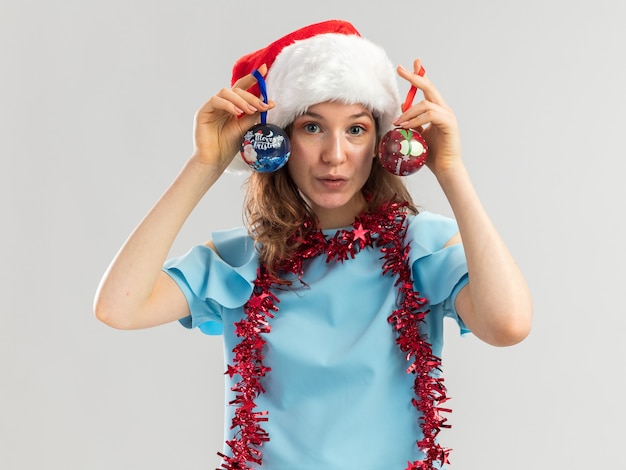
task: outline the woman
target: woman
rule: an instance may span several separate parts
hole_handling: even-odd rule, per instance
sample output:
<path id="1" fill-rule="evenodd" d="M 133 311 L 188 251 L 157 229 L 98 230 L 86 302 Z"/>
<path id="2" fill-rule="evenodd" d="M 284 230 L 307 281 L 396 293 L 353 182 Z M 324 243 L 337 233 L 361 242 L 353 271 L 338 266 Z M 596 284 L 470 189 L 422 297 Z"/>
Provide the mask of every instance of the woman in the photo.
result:
<path id="1" fill-rule="evenodd" d="M 456 118 L 416 60 L 412 72 L 398 66 L 397 75 L 424 93 L 424 100 L 401 113 L 395 74 L 384 51 L 364 38 L 348 22 L 330 21 L 305 27 L 241 59 L 233 69 L 233 87 L 220 90 L 195 115 L 195 151 L 177 178 L 127 240 L 105 275 L 96 296 L 95 311 L 99 319 L 118 329 L 144 328 L 176 320 L 210 334 L 224 334 L 228 384 L 226 442 L 223 453 L 223 468 L 346 469 L 438 468 L 447 462 L 448 451 L 435 439 L 446 420 L 441 414 L 446 395 L 440 374 L 443 317 L 453 317 L 460 326 L 493 346 L 513 345 L 528 335 L 532 314 L 531 298 L 522 275 L 481 205 L 464 166 Z M 271 174 L 253 173 L 249 178 L 246 203 L 246 227 L 213 234 L 213 239 L 182 257 L 164 262 L 184 221 L 211 186 L 233 162 L 243 135 L 266 111 L 268 121 L 286 129 L 291 143 L 291 155 L 285 167 Z M 436 176 L 454 212 L 455 220 L 416 210 L 401 178 L 385 171 L 376 156 L 379 139 L 392 126 L 420 130 L 429 147 L 427 165 Z M 255 88 L 255 68 L 266 78 L 271 101 L 264 103 Z"/>

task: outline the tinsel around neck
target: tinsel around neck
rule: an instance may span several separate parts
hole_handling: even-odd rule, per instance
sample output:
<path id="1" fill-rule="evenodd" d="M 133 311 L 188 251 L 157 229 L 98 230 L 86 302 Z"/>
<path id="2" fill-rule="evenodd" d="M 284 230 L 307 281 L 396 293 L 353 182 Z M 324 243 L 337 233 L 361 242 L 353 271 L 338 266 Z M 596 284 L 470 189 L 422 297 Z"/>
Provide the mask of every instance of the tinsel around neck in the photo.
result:
<path id="1" fill-rule="evenodd" d="M 396 343 L 407 359 L 407 373 L 414 375 L 414 398 L 410 401 L 418 411 L 418 420 L 423 434 L 415 443 L 425 458 L 407 464 L 406 470 L 433 470 L 439 464 L 447 463 L 450 450 L 439 445 L 436 439 L 441 429 L 449 427 L 441 413 L 452 411 L 439 405 L 447 401 L 446 389 L 440 376 L 441 360 L 433 354 L 428 338 L 419 331 L 428 313 L 427 300 L 414 290 L 409 259 L 410 246 L 406 239 L 406 203 L 387 203 L 380 211 L 363 213 L 356 218 L 351 229 L 340 229 L 330 238 L 318 229 L 301 241 L 296 256 L 278 263 L 278 269 L 302 279 L 305 260 L 324 255 L 327 263 L 342 262 L 355 258 L 359 251 L 367 247 L 376 247 L 381 251 L 382 274 L 396 277 L 395 286 L 398 290 L 397 308 L 390 313 L 388 321 L 396 334 Z M 256 398 L 264 392 L 263 379 L 271 370 L 263 364 L 265 340 L 262 336 L 271 333 L 271 320 L 278 311 L 279 298 L 271 291 L 277 286 L 275 277 L 269 273 L 267 266 L 260 264 L 252 295 L 244 307 L 245 318 L 235 323 L 235 333 L 242 341 L 233 349 L 234 357 L 226 372 L 232 378 L 239 375 L 240 379 L 231 389 L 236 397 L 230 404 L 236 406 L 231 428 L 236 430 L 233 439 L 226 441 L 232 452 L 231 457 L 218 452 L 223 460 L 221 468 L 229 470 L 249 469 L 249 464 L 262 465 L 262 446 L 271 439 L 261 425 L 269 419 L 268 412 L 256 410 Z"/>

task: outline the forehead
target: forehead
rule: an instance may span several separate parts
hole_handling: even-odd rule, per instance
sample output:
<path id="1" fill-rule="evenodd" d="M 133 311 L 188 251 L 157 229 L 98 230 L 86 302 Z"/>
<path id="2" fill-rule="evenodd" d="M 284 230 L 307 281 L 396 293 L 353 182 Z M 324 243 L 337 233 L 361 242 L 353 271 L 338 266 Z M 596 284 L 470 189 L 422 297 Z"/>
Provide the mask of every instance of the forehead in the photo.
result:
<path id="1" fill-rule="evenodd" d="M 301 117 L 316 117 L 325 119 L 336 118 L 368 118 L 374 121 L 374 117 L 371 111 L 366 107 L 360 104 L 348 104 L 335 101 L 327 101 L 329 102 L 318 103 L 309 107 Z"/>

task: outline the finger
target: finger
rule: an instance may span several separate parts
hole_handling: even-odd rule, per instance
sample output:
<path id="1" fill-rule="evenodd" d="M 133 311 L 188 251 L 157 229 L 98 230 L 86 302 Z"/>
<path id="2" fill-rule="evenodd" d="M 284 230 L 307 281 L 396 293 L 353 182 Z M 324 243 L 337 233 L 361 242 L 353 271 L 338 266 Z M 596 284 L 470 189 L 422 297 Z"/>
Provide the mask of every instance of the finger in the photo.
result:
<path id="1" fill-rule="evenodd" d="M 441 128 L 449 127 L 453 125 L 454 117 L 447 109 L 427 101 L 423 101 L 414 106 L 409 110 L 401 115 L 393 124 L 405 128 L 411 128 L 416 129 L 420 127 L 425 128 L 431 125 Z"/>
<path id="2" fill-rule="evenodd" d="M 242 115 L 236 122 L 239 128 L 239 132 L 241 136 L 248 130 L 260 122 L 258 115 Z"/>
<path id="3" fill-rule="evenodd" d="M 212 97 L 198 110 L 196 118 L 199 122 L 207 122 L 215 120 L 218 112 L 224 112 L 236 116 L 247 114 L 242 108 L 246 107 L 245 101 L 240 98 L 229 89 L 224 89 Z M 249 109 L 248 113 L 252 113 L 253 111 Z"/>
<path id="4" fill-rule="evenodd" d="M 419 59 L 415 59 L 413 63 L 413 67 L 414 73 L 420 76 L 424 76 L 425 74 L 425 69 L 423 68 L 421 59 L 417 58 Z"/>
<path id="5" fill-rule="evenodd" d="M 408 119 L 401 123 L 401 127 L 408 129 L 413 129 L 417 130 L 422 133 L 425 128 L 430 126 L 432 122 L 436 118 L 433 111 L 428 111 L 410 119 Z"/>
<path id="6" fill-rule="evenodd" d="M 247 91 L 240 88 L 233 88 L 232 91 L 247 103 L 245 106 L 254 112 L 261 112 L 269 110 L 269 104 L 265 103 L 263 99 Z"/>
<path id="7" fill-rule="evenodd" d="M 251 73 L 241 78 L 234 83 L 233 88 L 240 88 L 244 90 L 247 90 L 257 83 L 256 79 Z M 267 73 L 267 66 L 264 64 L 257 69 L 264 78 Z"/>
<path id="8" fill-rule="evenodd" d="M 393 124 L 398 126 L 405 127 L 405 125 L 409 120 L 414 119 L 418 116 L 439 107 L 427 101 L 422 101 L 412 106 L 405 111 L 397 118 L 393 122 Z"/>
<path id="9" fill-rule="evenodd" d="M 423 68 L 418 58 L 418 60 L 414 62 L 414 66 L 414 67 L 419 66 L 416 73 L 415 71 L 411 72 L 400 65 L 397 70 L 399 75 L 413 85 L 421 90 L 425 99 L 437 104 L 447 107 L 446 103 L 442 96 L 426 75 L 420 77 L 419 73 Z M 419 61 L 418 65 L 415 63 Z"/>
<path id="10" fill-rule="evenodd" d="M 218 99 L 219 109 L 223 109 L 232 113 L 232 110 L 235 110 L 237 115 L 246 114 L 252 114 L 267 110 L 268 106 L 258 97 L 239 88 L 229 89 L 231 88 L 223 88 L 216 97 Z"/>

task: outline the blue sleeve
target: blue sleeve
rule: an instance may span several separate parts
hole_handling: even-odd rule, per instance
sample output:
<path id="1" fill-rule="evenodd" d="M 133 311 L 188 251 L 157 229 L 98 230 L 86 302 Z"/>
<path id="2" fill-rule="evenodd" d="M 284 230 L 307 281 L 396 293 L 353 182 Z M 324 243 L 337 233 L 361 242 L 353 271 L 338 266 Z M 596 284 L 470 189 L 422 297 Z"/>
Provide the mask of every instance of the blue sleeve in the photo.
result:
<path id="1" fill-rule="evenodd" d="M 470 331 L 458 315 L 454 306 L 456 297 L 461 289 L 469 282 L 467 264 L 462 244 L 458 244 L 442 248 L 458 231 L 458 226 L 453 219 L 427 212 L 423 212 L 410 218 L 407 230 L 407 237 L 410 242 L 410 257 L 415 287 L 422 295 L 428 299 L 431 309 L 441 309 L 444 316 L 450 317 L 456 320 L 463 334 Z"/>
<path id="2" fill-rule="evenodd" d="M 203 333 L 213 335 L 222 334 L 222 314 L 224 309 L 233 309 L 243 306 L 251 294 L 258 267 L 258 256 L 252 241 L 243 228 L 213 233 L 213 239 L 217 252 L 207 246 L 201 245 L 194 247 L 185 255 L 168 260 L 162 268 L 179 286 L 186 298 L 191 315 L 180 320 L 181 324 L 188 328 L 198 327 Z"/>

